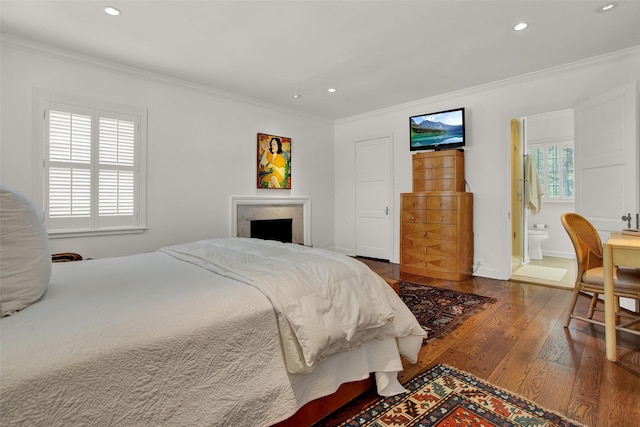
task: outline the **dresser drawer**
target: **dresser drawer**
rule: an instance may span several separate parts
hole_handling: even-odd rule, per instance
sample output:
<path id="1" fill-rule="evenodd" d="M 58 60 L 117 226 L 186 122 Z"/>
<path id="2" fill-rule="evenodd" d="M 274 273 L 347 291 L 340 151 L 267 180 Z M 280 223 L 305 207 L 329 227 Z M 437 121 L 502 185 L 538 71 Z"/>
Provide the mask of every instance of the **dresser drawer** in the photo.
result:
<path id="1" fill-rule="evenodd" d="M 457 224 L 457 211 L 453 210 L 431 209 L 433 210 L 415 209 L 406 209 L 401 212 L 401 221 L 404 223 L 417 223 L 440 224 Z"/>
<path id="2" fill-rule="evenodd" d="M 434 224 L 457 224 L 457 211 L 453 210 L 434 209 L 426 210 L 426 222 Z"/>
<path id="3" fill-rule="evenodd" d="M 428 193 L 403 193 L 401 196 L 401 209 L 458 209 L 458 197 L 446 192 L 440 192 L 435 195 Z"/>
<path id="4" fill-rule="evenodd" d="M 454 157 L 450 156 L 428 157 L 424 157 L 419 154 L 413 156 L 413 169 L 414 173 L 419 170 L 427 169 L 442 168 L 453 168 L 455 163 Z"/>
<path id="5" fill-rule="evenodd" d="M 454 196 L 449 196 L 444 195 L 436 197 L 427 197 L 427 209 L 457 209 L 458 205 L 458 198 Z"/>
<path id="6" fill-rule="evenodd" d="M 402 210 L 409 209 L 427 209 L 427 196 L 408 196 L 403 194 L 401 197 L 401 204 Z"/>
<path id="7" fill-rule="evenodd" d="M 455 183 L 454 179 L 427 179 L 423 180 L 414 180 L 413 185 L 413 189 L 415 192 L 436 191 L 453 191 L 455 188 Z"/>
<path id="8" fill-rule="evenodd" d="M 422 256 L 426 260 L 435 260 L 436 258 L 449 257 L 455 258 L 457 249 L 457 242 L 454 240 L 433 240 L 424 238 L 420 239 L 405 238 L 402 242 L 402 249 L 405 254 L 411 254 L 415 256 Z"/>
<path id="9" fill-rule="evenodd" d="M 406 209 L 401 212 L 401 219 L 402 223 L 427 223 L 427 210 L 421 209 Z"/>
<path id="10" fill-rule="evenodd" d="M 414 172 L 413 177 L 414 180 L 421 180 L 444 179 L 451 179 L 455 178 L 455 168 L 440 168 L 432 170 L 421 169 Z"/>
<path id="11" fill-rule="evenodd" d="M 421 270 L 428 274 L 428 272 L 439 272 L 456 273 L 456 258 L 452 257 L 424 256 L 411 253 L 403 253 L 402 265 L 411 269 Z"/>
<path id="12" fill-rule="evenodd" d="M 428 238 L 434 240 L 457 240 L 457 225 L 420 223 L 402 223 L 402 239 L 407 238 Z"/>

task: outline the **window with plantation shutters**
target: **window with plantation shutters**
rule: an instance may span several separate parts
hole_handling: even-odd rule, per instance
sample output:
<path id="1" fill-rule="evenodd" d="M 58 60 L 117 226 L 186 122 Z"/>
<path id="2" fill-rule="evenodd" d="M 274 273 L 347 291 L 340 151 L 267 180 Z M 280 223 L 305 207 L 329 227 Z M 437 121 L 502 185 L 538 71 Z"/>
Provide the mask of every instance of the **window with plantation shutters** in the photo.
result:
<path id="1" fill-rule="evenodd" d="M 50 235 L 63 234 L 123 232 L 141 232 L 144 227 L 144 191 L 146 187 L 143 178 L 145 145 L 142 140 L 141 123 L 144 118 L 143 112 L 129 111 L 120 111 L 95 105 L 85 105 L 42 98 L 43 111 L 44 161 L 44 216 Z"/>
<path id="2" fill-rule="evenodd" d="M 541 181 L 541 183 L 545 190 L 545 197 L 546 201 L 573 201 L 575 184 L 574 179 L 574 147 L 572 141 L 556 143 L 556 142 L 551 143 L 529 144 L 528 149 L 533 157 L 534 163 Z"/>

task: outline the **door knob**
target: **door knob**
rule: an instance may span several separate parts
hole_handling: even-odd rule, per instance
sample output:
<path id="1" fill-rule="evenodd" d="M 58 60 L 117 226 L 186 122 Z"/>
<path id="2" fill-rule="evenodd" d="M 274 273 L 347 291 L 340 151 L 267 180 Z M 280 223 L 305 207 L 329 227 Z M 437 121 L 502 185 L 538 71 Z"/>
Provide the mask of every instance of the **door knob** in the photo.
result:
<path id="1" fill-rule="evenodd" d="M 627 228 L 631 228 L 631 218 L 632 218 L 630 213 L 629 212 L 626 216 L 622 216 L 622 218 L 620 218 L 624 221 L 627 221 L 628 225 L 627 224 Z"/>

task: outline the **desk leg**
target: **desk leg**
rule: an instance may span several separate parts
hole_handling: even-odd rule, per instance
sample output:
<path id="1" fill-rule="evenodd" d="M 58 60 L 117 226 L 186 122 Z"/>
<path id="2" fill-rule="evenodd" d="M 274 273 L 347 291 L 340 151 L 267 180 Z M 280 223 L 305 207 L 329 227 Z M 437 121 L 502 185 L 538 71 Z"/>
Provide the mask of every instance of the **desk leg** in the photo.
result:
<path id="1" fill-rule="evenodd" d="M 606 353 L 608 360 L 613 362 L 617 361 L 616 348 L 615 307 L 615 302 L 613 290 L 613 264 L 612 249 L 610 245 L 606 244 L 602 246 L 604 251 L 603 258 L 604 287 L 605 319 L 605 331 Z"/>

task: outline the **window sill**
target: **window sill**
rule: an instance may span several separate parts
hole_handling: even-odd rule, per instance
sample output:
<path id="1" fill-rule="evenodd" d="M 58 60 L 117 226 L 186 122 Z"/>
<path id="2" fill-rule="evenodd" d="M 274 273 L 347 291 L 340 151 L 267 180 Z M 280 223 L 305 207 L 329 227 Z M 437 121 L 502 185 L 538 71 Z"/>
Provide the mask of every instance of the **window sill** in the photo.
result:
<path id="1" fill-rule="evenodd" d="M 48 232 L 48 237 L 52 239 L 74 237 L 89 237 L 111 235 L 134 234 L 139 234 L 144 232 L 147 228 L 145 227 L 127 227 L 125 228 L 108 228 L 91 230 L 89 229 L 65 230 L 53 230 Z"/>
<path id="2" fill-rule="evenodd" d="M 550 203 L 554 204 L 558 203 L 569 204 L 574 204 L 576 199 L 572 198 L 545 198 L 547 197 L 543 198 L 543 203 Z"/>

